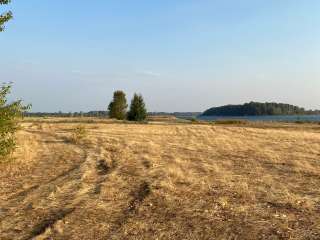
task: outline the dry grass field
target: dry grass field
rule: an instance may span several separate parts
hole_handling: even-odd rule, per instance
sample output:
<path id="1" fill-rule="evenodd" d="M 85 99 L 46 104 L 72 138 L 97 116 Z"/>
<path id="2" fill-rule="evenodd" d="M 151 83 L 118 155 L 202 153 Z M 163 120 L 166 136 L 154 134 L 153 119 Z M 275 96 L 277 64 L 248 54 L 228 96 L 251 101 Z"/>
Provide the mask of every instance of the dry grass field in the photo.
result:
<path id="1" fill-rule="evenodd" d="M 320 125 L 295 125 L 249 124 L 241 126 L 218 124 L 177 124 L 173 123 L 129 124 L 112 123 L 107 121 L 88 121 L 38 120 L 33 119 L 23 122 L 24 129 L 18 133 L 19 146 L 11 161 L 0 164 L 0 240 L 52 239 L 195 239 L 223 239 L 230 240 L 253 239 L 320 239 Z M 71 138 L 72 132 L 81 123 L 87 131 L 86 137 L 80 141 L 75 143 Z"/>

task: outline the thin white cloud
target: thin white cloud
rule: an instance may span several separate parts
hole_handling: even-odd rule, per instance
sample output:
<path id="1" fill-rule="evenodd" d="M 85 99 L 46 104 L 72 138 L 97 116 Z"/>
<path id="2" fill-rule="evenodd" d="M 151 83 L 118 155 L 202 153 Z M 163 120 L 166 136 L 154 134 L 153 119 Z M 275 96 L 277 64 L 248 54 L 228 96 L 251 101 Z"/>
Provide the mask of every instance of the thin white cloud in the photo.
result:
<path id="1" fill-rule="evenodd" d="M 154 77 L 159 77 L 160 75 L 159 73 L 149 70 L 144 70 L 140 71 L 137 71 L 138 76 L 139 75 L 142 75 Z"/>

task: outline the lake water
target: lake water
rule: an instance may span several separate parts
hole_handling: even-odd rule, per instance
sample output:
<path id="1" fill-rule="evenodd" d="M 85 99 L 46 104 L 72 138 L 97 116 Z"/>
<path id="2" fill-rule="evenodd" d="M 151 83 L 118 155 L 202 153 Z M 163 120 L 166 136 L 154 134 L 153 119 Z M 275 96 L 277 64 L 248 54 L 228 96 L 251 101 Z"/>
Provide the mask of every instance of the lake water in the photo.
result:
<path id="1" fill-rule="evenodd" d="M 282 115 L 284 116 L 278 115 L 274 115 L 276 116 L 240 116 L 236 117 L 224 116 L 226 117 L 220 116 L 200 116 L 196 118 L 200 120 L 211 121 L 217 120 L 234 119 L 240 120 L 257 121 L 267 121 L 286 122 L 306 121 L 309 122 L 320 122 L 320 115 Z"/>

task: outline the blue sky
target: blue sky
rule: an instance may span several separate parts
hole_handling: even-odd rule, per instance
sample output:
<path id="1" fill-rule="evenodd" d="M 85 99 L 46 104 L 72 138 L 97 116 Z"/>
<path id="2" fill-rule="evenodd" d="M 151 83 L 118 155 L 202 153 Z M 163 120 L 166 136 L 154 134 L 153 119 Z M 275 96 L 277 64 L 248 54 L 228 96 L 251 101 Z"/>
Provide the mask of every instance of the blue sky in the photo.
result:
<path id="1" fill-rule="evenodd" d="M 130 100 L 134 92 L 142 93 L 145 98 L 149 111 L 202 111 L 209 107 L 251 101 L 272 101 L 289 103 L 313 109 L 320 108 L 320 69 L 318 65 L 320 61 L 320 1 L 316 0 L 192 0 L 163 0 L 159 1 L 141 0 L 94 0 L 90 1 L 78 0 L 58 1 L 46 0 L 13 0 L 9 6 L 1 7 L 1 12 L 10 9 L 14 14 L 14 19 L 7 26 L 6 32 L 0 33 L 0 81 L 14 81 L 13 98 L 21 98 L 33 105 L 33 111 L 82 111 L 106 109 L 114 90 L 123 89 Z"/>

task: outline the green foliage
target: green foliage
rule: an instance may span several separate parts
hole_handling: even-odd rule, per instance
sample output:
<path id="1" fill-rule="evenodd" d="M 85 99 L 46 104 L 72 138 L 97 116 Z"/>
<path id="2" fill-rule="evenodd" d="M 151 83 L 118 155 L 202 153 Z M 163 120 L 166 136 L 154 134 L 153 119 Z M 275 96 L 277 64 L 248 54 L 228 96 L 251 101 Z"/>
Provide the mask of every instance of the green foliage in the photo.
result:
<path id="1" fill-rule="evenodd" d="M 134 94 L 134 96 L 131 102 L 130 109 L 128 113 L 128 120 L 131 121 L 143 121 L 145 120 L 147 116 L 147 112 L 144 101 L 142 95 Z"/>
<path id="2" fill-rule="evenodd" d="M 309 113 L 304 109 L 296 106 L 280 103 L 268 103 L 249 102 L 251 103 L 246 103 L 242 105 L 230 105 L 219 107 L 209 109 L 202 114 L 204 116 L 250 116 L 271 115 L 294 115 L 305 114 Z"/>
<path id="3" fill-rule="evenodd" d="M 4 24 L 12 18 L 12 12 L 8 11 L 10 12 L 2 13 L 4 14 L 0 15 L 0 32 L 4 30 Z M 10 3 L 10 0 L 0 0 L 0 5 L 6 4 Z"/>
<path id="4" fill-rule="evenodd" d="M 198 123 L 199 121 L 195 118 L 193 118 L 189 121 L 191 121 L 191 123 Z"/>
<path id="5" fill-rule="evenodd" d="M 109 116 L 110 118 L 114 118 L 120 120 L 124 120 L 126 117 L 126 112 L 128 105 L 127 106 L 126 96 L 124 92 L 122 91 L 116 91 L 114 92 L 113 101 L 109 104 L 108 108 L 109 112 Z"/>
<path id="6" fill-rule="evenodd" d="M 71 142 L 76 143 L 78 143 L 86 137 L 87 133 L 87 132 L 84 126 L 83 125 L 79 125 L 73 129 L 72 130 Z"/>
<path id="7" fill-rule="evenodd" d="M 248 123 L 248 121 L 244 120 L 231 119 L 227 119 L 225 120 L 219 120 L 212 122 L 215 124 L 220 124 L 224 125 L 223 124 L 227 125 L 231 124 L 229 125 L 243 125 Z"/>
<path id="8" fill-rule="evenodd" d="M 8 104 L 7 97 L 10 92 L 11 88 L 11 84 L 3 84 L 0 88 L 0 159 L 5 157 L 11 153 L 14 149 L 16 145 L 15 140 L 15 133 L 19 128 L 19 120 L 23 117 L 23 113 L 31 107 L 29 106 L 24 106 L 21 100 L 16 101 Z"/>

